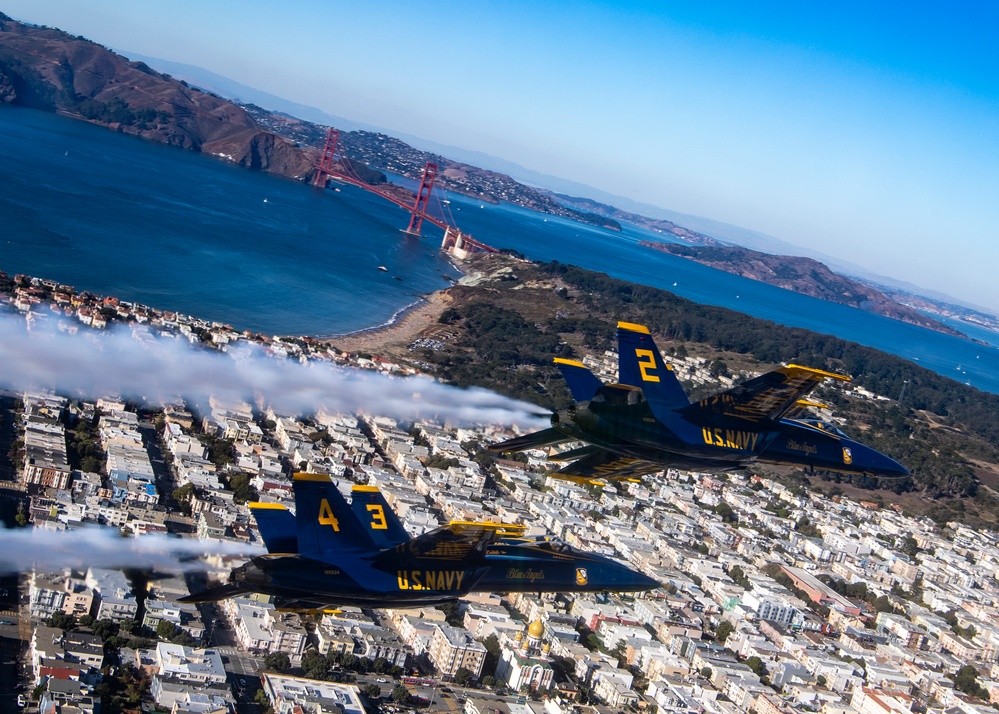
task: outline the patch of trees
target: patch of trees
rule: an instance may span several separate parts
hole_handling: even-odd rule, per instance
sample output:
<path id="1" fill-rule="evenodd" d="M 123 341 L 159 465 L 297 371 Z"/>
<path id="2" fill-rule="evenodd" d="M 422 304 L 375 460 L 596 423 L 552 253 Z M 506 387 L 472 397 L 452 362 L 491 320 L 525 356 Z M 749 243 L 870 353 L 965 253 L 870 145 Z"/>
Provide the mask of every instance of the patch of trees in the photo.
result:
<path id="1" fill-rule="evenodd" d="M 978 676 L 978 671 L 973 665 L 965 665 L 958 670 L 954 677 L 954 688 L 959 691 L 974 697 L 985 700 L 989 699 L 988 691 L 979 684 L 977 680 Z"/>
<path id="2" fill-rule="evenodd" d="M 73 429 L 66 432 L 67 440 L 67 456 L 71 467 L 85 472 L 100 473 L 103 468 L 106 456 L 101 448 L 98 430 L 92 423 L 80 419 Z"/>
<path id="3" fill-rule="evenodd" d="M 461 343 L 462 349 L 420 350 L 420 357 L 436 366 L 441 377 L 447 381 L 463 386 L 479 386 L 533 402 L 552 409 L 569 401 L 570 397 L 562 379 L 551 359 L 556 356 L 573 357 L 571 348 L 560 340 L 557 333 L 540 330 L 516 311 L 485 302 L 474 301 L 444 312 L 441 319 L 461 326 L 463 334 Z"/>
<path id="4" fill-rule="evenodd" d="M 130 664 L 126 664 L 118 669 L 115 675 L 106 674 L 100 683 L 95 688 L 95 695 L 101 699 L 101 711 L 108 712 L 137 711 L 140 705 L 147 695 L 151 685 L 151 679 L 146 673 Z"/>
<path id="5" fill-rule="evenodd" d="M 976 629 L 972 626 L 964 627 L 960 626 L 956 611 L 952 610 L 946 613 L 943 617 L 948 624 L 950 625 L 953 632 L 960 637 L 968 639 L 972 639 L 977 633 Z"/>
<path id="6" fill-rule="evenodd" d="M 259 495 L 257 489 L 250 485 L 250 475 L 243 473 L 239 473 L 232 475 L 229 479 L 229 487 L 233 492 L 235 503 L 244 503 L 257 500 Z"/>
<path id="7" fill-rule="evenodd" d="M 142 130 L 149 129 L 151 123 L 168 121 L 171 117 L 168 112 L 150 108 L 134 109 L 121 99 L 117 97 L 106 102 L 87 98 L 76 102 L 74 109 L 85 118 L 102 123 L 113 123 L 135 127 Z"/>
<path id="8" fill-rule="evenodd" d="M 192 636 L 188 633 L 168 620 L 161 620 L 158 624 L 156 630 L 156 634 L 160 639 L 168 641 L 172 643 L 188 647 L 194 647 L 197 643 Z"/>
<path id="9" fill-rule="evenodd" d="M 176 489 L 172 493 L 173 499 L 178 502 L 181 512 L 185 515 L 190 516 L 192 512 L 192 499 L 198 495 L 198 490 L 193 484 L 189 482 Z"/>
<path id="10" fill-rule="evenodd" d="M 198 438 L 201 444 L 205 446 L 207 450 L 207 458 L 220 470 L 224 469 L 235 462 L 237 457 L 233 440 L 219 437 L 213 434 L 201 434 Z"/>
<path id="11" fill-rule="evenodd" d="M 716 639 L 720 644 L 724 644 L 727 639 L 734 631 L 734 626 L 727 620 L 723 620 L 720 624 L 715 633 Z"/>
<path id="12" fill-rule="evenodd" d="M 844 580 L 820 575 L 820 579 L 834 591 L 845 597 L 866 602 L 878 612 L 895 613 L 897 609 L 891 599 L 884 595 L 877 595 L 874 591 L 870 591 L 865 582 L 848 583 Z"/>
<path id="13" fill-rule="evenodd" d="M 267 669 L 279 672 L 284 672 L 291 668 L 291 664 L 289 656 L 283 652 L 274 652 L 267 655 L 264 660 L 264 665 Z"/>
<path id="14" fill-rule="evenodd" d="M 362 674 L 370 672 L 395 676 L 403 674 L 402 668 L 391 664 L 384 657 L 371 660 L 349 653 L 331 653 L 324 655 L 311 648 L 303 655 L 301 667 L 306 677 L 319 680 L 342 682 L 350 682 L 355 680 L 355 676 L 347 672 L 353 672 Z"/>

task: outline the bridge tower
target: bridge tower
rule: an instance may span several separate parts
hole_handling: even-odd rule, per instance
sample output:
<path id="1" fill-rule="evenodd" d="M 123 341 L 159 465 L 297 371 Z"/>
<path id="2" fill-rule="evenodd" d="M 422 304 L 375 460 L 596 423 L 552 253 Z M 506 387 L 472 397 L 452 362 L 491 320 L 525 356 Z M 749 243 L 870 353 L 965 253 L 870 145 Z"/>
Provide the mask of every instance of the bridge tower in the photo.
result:
<path id="1" fill-rule="evenodd" d="M 316 167 L 316 172 L 314 180 L 314 186 L 325 188 L 327 178 L 333 171 L 333 166 L 338 145 L 339 139 L 339 131 L 334 128 L 329 128 L 324 147 L 319 162 Z"/>
<path id="2" fill-rule="evenodd" d="M 423 219 L 426 214 L 427 204 L 436 178 L 438 167 L 437 163 L 427 162 L 418 192 L 411 213 L 411 219 L 408 228 L 404 230 L 405 233 L 420 237 Z"/>

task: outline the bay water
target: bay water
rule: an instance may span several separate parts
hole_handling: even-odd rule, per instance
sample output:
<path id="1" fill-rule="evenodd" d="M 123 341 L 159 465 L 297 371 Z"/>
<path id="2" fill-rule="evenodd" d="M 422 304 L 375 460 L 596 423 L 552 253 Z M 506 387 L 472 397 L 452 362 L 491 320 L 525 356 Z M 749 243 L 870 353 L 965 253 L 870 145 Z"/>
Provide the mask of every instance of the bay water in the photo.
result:
<path id="1" fill-rule="evenodd" d="M 457 274 L 438 250 L 440 231 L 425 223 L 423 240 L 408 237 L 399 230 L 408 224 L 408 213 L 371 194 L 345 185 L 339 192 L 317 190 L 286 179 L 233 167 L 220 160 L 124 136 L 83 122 L 31 110 L 0 106 L 0 270 L 54 279 L 76 287 L 269 334 L 335 335 L 381 324 L 422 295 L 446 286 Z M 622 279 L 666 289 L 697 302 L 730 308 L 750 315 L 837 336 L 902 356 L 938 373 L 999 394 L 999 334 L 951 323 L 990 345 L 957 338 L 753 281 L 637 245 L 643 239 L 664 240 L 660 235 L 630 225 L 618 233 L 505 205 L 492 205 L 451 194 L 449 207 L 460 229 L 493 246 L 518 250 L 529 258 L 574 264 Z"/>

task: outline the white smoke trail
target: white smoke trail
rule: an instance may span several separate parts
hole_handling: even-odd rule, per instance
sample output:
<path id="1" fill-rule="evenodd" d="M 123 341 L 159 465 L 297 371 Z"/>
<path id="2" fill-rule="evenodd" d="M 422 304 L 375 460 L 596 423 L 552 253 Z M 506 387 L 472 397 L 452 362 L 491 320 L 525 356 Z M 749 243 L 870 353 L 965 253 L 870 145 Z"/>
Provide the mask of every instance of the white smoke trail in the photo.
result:
<path id="1" fill-rule="evenodd" d="M 85 526 L 67 532 L 38 528 L 4 529 L 0 526 L 0 574 L 32 571 L 55 572 L 68 568 L 83 570 L 92 567 L 119 569 L 135 568 L 177 573 L 205 570 L 208 566 L 198 557 L 215 555 L 236 556 L 254 556 L 266 552 L 262 547 L 256 546 L 174 537 L 163 534 L 149 534 L 125 539 L 117 529 L 98 526 Z"/>
<path id="2" fill-rule="evenodd" d="M 340 368 L 324 362 L 302 363 L 268 357 L 262 348 L 250 343 L 241 344 L 228 355 L 194 347 L 183 340 L 152 336 L 148 331 L 138 340 L 125 328 L 103 332 L 82 328 L 72 335 L 47 327 L 27 329 L 24 321 L 13 316 L 0 316 L 0 387 L 17 390 L 44 389 L 89 398 L 116 394 L 154 404 L 182 396 L 198 404 L 211 394 L 225 400 L 262 401 L 284 414 L 310 414 L 325 406 L 331 412 L 353 413 L 359 411 L 406 420 L 425 418 L 464 424 L 515 424 L 526 429 L 543 426 L 535 406 L 481 389 L 460 389 L 425 378 L 395 378 L 372 371 Z"/>

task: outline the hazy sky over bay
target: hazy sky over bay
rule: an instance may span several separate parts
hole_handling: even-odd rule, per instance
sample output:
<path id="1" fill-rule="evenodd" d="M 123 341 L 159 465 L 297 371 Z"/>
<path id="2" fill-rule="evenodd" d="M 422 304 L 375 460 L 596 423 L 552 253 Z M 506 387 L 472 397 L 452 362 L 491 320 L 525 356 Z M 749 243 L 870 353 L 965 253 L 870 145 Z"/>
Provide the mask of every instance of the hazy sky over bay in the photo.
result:
<path id="1" fill-rule="evenodd" d="M 337 2 L 332 0 L 138 3 L 124 0 L 0 0 L 0 10 L 18 19 L 54 26 L 109 46 L 200 66 L 246 84 L 360 122 L 490 154 L 636 200 L 757 230 L 888 275 L 999 310 L 994 274 L 999 260 L 999 3 L 610 2 Z"/>

